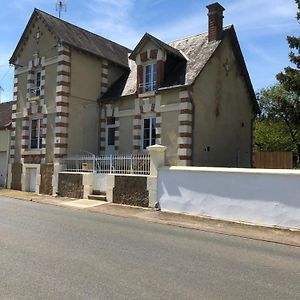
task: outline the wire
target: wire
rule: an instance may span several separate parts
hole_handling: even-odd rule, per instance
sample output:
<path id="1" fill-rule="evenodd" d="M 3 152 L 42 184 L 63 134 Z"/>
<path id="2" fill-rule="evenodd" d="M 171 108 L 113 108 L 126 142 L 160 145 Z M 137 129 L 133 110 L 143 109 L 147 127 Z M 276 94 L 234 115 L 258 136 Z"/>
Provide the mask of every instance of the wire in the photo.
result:
<path id="1" fill-rule="evenodd" d="M 12 68 L 8 68 L 8 69 L 5 74 L 4 74 L 0 80 L 0 84 L 4 78 L 5 78 L 11 69 Z"/>

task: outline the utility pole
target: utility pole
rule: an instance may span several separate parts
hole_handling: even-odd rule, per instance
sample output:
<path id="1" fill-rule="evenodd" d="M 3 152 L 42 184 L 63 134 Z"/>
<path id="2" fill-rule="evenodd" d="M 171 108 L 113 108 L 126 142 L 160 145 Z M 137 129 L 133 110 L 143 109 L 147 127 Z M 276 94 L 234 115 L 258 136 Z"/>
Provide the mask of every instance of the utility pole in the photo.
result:
<path id="1" fill-rule="evenodd" d="M 4 90 L 0 84 L 0 104 L 2 102 L 1 99 L 1 92 L 4 91 Z"/>
<path id="2" fill-rule="evenodd" d="M 66 0 L 57 0 L 56 7 L 56 11 L 58 11 L 58 16 L 60 20 L 61 17 L 61 13 L 64 9 L 65 13 L 67 11 L 67 7 Z"/>

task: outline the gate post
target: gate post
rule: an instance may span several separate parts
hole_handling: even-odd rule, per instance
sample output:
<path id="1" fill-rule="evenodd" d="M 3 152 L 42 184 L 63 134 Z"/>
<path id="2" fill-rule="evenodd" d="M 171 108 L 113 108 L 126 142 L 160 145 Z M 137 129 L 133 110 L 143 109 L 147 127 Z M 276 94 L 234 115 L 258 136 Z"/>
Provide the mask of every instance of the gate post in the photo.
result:
<path id="1" fill-rule="evenodd" d="M 149 194 L 149 207 L 158 207 L 157 190 L 157 180 L 159 168 L 165 166 L 165 152 L 167 148 L 166 146 L 158 145 L 155 145 L 147 147 L 147 149 L 150 155 L 150 175 L 147 179 L 147 187 Z"/>

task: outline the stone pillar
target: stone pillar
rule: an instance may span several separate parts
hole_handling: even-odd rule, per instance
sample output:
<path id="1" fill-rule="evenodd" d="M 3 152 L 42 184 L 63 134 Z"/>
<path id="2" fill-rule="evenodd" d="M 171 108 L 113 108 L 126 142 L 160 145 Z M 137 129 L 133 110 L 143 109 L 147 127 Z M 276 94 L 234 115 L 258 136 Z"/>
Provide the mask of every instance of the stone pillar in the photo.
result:
<path id="1" fill-rule="evenodd" d="M 159 168 L 165 166 L 165 152 L 167 148 L 167 147 L 160 145 L 155 145 L 147 147 L 147 149 L 150 155 L 150 175 L 147 179 L 147 189 L 149 193 L 149 207 L 158 207 L 157 190 L 157 182 L 158 172 Z"/>

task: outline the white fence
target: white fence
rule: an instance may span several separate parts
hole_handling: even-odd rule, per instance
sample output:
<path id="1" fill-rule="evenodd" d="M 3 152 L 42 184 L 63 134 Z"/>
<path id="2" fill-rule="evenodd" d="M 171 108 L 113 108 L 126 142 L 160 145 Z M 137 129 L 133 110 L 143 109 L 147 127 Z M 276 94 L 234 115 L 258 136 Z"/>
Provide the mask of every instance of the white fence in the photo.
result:
<path id="1" fill-rule="evenodd" d="M 62 163 L 63 167 L 63 171 L 68 172 L 87 172 L 109 174 L 127 174 L 150 175 L 150 156 L 147 154 L 129 154 L 127 155 L 119 155 L 97 156 L 72 156 L 64 158 Z"/>
<path id="2" fill-rule="evenodd" d="M 177 212 L 181 212 L 230 220 L 236 220 L 265 225 L 275 225 L 289 227 L 300 228 L 300 171 L 288 170 L 248 169 L 214 168 L 180 167 L 164 167 L 159 170 L 158 183 L 158 200 L 162 210 Z"/>

